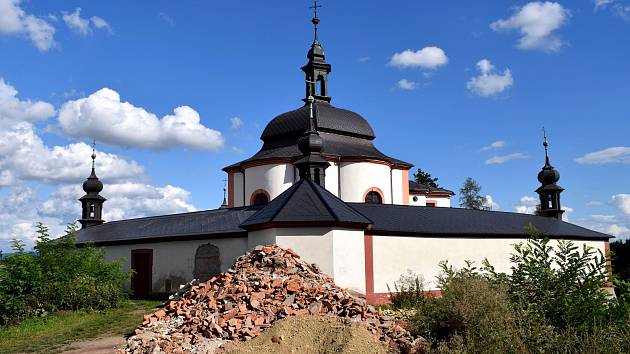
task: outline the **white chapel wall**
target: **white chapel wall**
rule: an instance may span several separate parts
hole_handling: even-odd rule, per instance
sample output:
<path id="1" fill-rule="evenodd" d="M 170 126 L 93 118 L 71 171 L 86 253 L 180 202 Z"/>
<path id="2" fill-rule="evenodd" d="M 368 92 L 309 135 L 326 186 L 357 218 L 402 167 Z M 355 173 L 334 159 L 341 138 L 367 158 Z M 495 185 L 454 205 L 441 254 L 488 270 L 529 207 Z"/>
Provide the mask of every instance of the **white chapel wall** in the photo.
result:
<path id="1" fill-rule="evenodd" d="M 332 277 L 337 285 L 365 294 L 365 277 L 364 230 L 335 229 L 322 227 L 305 228 L 273 228 L 249 232 L 248 250 L 253 249 L 256 245 L 275 244 L 281 247 L 291 249 L 299 254 L 301 258 L 310 263 L 315 263 L 325 273 Z"/>
<path id="2" fill-rule="evenodd" d="M 233 265 L 237 258 L 247 252 L 247 237 L 235 237 L 229 238 L 177 241 L 105 246 L 105 260 L 111 261 L 123 258 L 123 266 L 126 271 L 131 270 L 131 250 L 136 249 L 153 249 L 152 292 L 164 292 L 165 279 L 171 279 L 173 291 L 181 285 L 191 281 L 193 277 L 195 255 L 198 247 L 208 243 L 215 245 L 219 248 L 220 264 L 220 270 L 224 272 Z M 130 282 L 125 286 L 129 288 Z"/>
<path id="3" fill-rule="evenodd" d="M 271 199 L 275 198 L 287 189 L 293 184 L 295 179 L 294 172 L 294 166 L 291 164 L 272 164 L 266 165 L 256 166 L 245 169 L 245 201 L 246 205 L 250 205 L 250 200 L 253 193 L 259 189 L 266 191 Z"/>
<path id="4" fill-rule="evenodd" d="M 346 162 L 341 164 L 341 200 L 348 202 L 364 202 L 364 195 L 368 189 L 375 187 L 381 190 L 383 194 L 383 204 L 390 204 L 391 200 L 390 167 L 384 164 L 364 162 Z"/>
<path id="5" fill-rule="evenodd" d="M 373 236 L 374 293 L 388 293 L 387 284 L 393 289 L 394 282 L 398 280 L 400 276 L 409 270 L 423 277 L 426 290 L 437 290 L 436 277 L 440 274 L 439 261 L 448 260 L 449 264 L 457 268 L 463 268 L 465 260 L 474 261 L 478 267 L 484 258 L 488 259 L 498 272 L 509 272 L 511 264 L 509 260 L 510 254 L 514 252 L 514 244 L 527 241 L 526 239 L 504 238 L 458 238 L 436 237 L 382 236 Z M 605 241 L 573 241 L 580 248 L 585 244 L 599 250 L 605 255 Z M 551 240 L 550 244 L 554 247 L 557 243 L 557 240 Z"/>

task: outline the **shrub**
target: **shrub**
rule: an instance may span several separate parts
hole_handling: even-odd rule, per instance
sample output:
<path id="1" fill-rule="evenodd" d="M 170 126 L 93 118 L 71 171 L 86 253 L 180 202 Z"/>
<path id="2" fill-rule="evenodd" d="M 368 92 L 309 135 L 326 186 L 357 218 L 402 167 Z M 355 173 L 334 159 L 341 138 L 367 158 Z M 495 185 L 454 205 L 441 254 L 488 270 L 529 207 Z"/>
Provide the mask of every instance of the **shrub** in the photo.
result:
<path id="1" fill-rule="evenodd" d="M 438 280 L 442 293 L 442 298 L 424 298 L 416 303 L 416 314 L 409 323 L 411 331 L 428 339 L 432 344 L 432 351 L 438 352 L 477 353 L 521 353 L 544 352 L 581 353 L 630 353 L 630 337 L 629 284 L 617 279 L 612 279 L 625 295 L 615 300 L 603 290 L 607 285 L 605 256 L 587 247 L 579 248 L 570 242 L 559 241 L 557 247 L 550 247 L 549 240 L 540 237 L 532 227 L 530 240 L 515 247 L 515 251 L 511 258 L 511 274 L 497 273 L 486 260 L 480 270 L 468 261 L 462 269 L 455 269 L 445 262 L 441 263 L 442 273 Z"/>
<path id="2" fill-rule="evenodd" d="M 130 272 L 123 272 L 121 262 L 105 262 L 103 250 L 90 245 L 83 247 L 76 247 L 76 228 L 68 227 L 66 236 L 56 239 L 50 239 L 48 229 L 39 222 L 36 230 L 38 237 L 33 253 L 26 253 L 22 243 L 15 241 L 13 247 L 15 253 L 7 255 L 0 263 L 0 324 L 14 322 L 27 317 L 60 310 L 103 309 L 117 306 L 125 296 L 122 285 L 130 276 Z"/>
<path id="3" fill-rule="evenodd" d="M 394 309 L 409 309 L 414 308 L 419 305 L 420 302 L 424 300 L 424 287 L 422 278 L 409 270 L 406 274 L 401 275 L 398 281 L 394 282 L 394 292 L 391 291 L 389 285 L 387 285 L 388 291 L 390 295 L 391 305 Z"/>

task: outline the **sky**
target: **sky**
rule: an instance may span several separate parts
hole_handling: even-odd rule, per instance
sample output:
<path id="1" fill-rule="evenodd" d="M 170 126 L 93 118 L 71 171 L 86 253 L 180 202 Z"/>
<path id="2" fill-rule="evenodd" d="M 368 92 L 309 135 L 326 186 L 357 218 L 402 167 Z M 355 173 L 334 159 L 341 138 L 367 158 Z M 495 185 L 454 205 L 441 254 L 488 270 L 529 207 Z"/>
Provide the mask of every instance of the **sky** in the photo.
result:
<path id="1" fill-rule="evenodd" d="M 80 216 L 81 184 L 90 173 L 91 139 L 97 139 L 96 171 L 105 185 L 104 218 L 109 221 L 135 217 L 217 208 L 223 199 L 224 167 L 253 155 L 261 146 L 260 132 L 274 116 L 302 105 L 304 78 L 301 71 L 312 37 L 310 1 L 237 2 L 181 1 L 52 1 L 0 0 L 0 250 L 7 251 L 14 237 L 32 246 L 35 221 L 44 222 L 55 236 Z M 381 1 L 321 0 L 319 37 L 332 68 L 328 86 L 334 105 L 358 112 L 369 121 L 376 133 L 375 145 L 387 155 L 409 162 L 439 178 L 440 186 L 457 191 L 468 176 L 478 181 L 496 211 L 532 212 L 536 204 L 537 173 L 544 164 L 542 126 L 548 131 L 551 163 L 561 172 L 562 200 L 568 221 L 624 238 L 630 237 L 630 69 L 627 59 L 630 53 L 630 0 L 579 0 L 554 2 L 498 1 L 397 1 L 395 6 Z"/>

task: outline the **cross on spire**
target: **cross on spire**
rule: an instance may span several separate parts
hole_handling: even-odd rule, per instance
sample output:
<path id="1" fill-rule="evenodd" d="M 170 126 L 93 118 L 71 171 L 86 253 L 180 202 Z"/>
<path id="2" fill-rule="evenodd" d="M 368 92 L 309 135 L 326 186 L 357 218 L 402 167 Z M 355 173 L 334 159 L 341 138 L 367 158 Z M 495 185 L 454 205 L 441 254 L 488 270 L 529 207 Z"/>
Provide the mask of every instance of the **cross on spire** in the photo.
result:
<path id="1" fill-rule="evenodd" d="M 96 144 L 95 139 L 93 139 L 92 146 L 92 156 L 91 154 L 92 162 L 92 168 L 94 171 L 95 165 L 95 160 L 96 156 L 95 149 Z"/>
<path id="2" fill-rule="evenodd" d="M 308 7 L 313 10 L 314 15 L 312 19 L 312 23 L 314 24 L 314 40 L 317 41 L 318 37 L 318 30 L 317 26 L 319 23 L 319 19 L 317 15 L 318 11 L 318 8 L 321 8 L 322 6 L 318 4 L 317 0 L 313 0 L 313 6 Z"/>
<path id="3" fill-rule="evenodd" d="M 544 126 L 542 128 L 544 140 L 543 139 L 543 144 L 545 151 L 545 153 L 546 163 L 549 164 L 548 151 L 548 146 L 549 146 L 546 134 L 546 130 Z"/>

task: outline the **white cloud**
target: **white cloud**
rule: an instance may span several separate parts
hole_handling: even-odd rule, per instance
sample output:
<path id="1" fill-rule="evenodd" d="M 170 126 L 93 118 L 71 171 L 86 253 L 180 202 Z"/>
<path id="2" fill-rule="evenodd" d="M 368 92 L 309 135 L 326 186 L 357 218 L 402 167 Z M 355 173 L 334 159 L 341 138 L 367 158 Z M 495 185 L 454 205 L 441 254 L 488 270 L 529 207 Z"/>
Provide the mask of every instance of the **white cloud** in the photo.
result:
<path id="1" fill-rule="evenodd" d="M 496 141 L 487 146 L 482 147 L 481 150 L 482 151 L 489 151 L 502 148 L 506 146 L 506 142 L 501 140 L 497 141 Z"/>
<path id="2" fill-rule="evenodd" d="M 359 62 L 364 63 L 370 60 L 370 57 L 368 56 L 363 56 L 365 57 L 360 57 L 359 60 Z"/>
<path id="3" fill-rule="evenodd" d="M 539 202 L 538 198 L 533 197 L 529 196 L 524 196 L 520 198 L 519 202 L 516 206 L 515 204 L 514 210 L 518 213 L 533 214 L 535 214 Z"/>
<path id="4" fill-rule="evenodd" d="M 625 238 L 630 237 L 630 228 L 621 225 L 613 224 L 611 225 L 610 225 L 605 228 L 605 232 L 612 235 L 616 237 L 620 237 Z"/>
<path id="5" fill-rule="evenodd" d="M 581 164 L 594 164 L 598 165 L 615 163 L 630 164 L 630 147 L 612 147 L 603 150 L 589 153 L 581 157 L 575 159 L 575 161 Z"/>
<path id="6" fill-rule="evenodd" d="M 595 0 L 592 2 L 594 2 L 596 9 L 602 7 L 604 7 L 614 2 L 614 0 Z"/>
<path id="7" fill-rule="evenodd" d="M 231 124 L 231 128 L 234 129 L 238 129 L 243 125 L 243 121 L 238 117 L 235 116 L 230 119 Z"/>
<path id="8" fill-rule="evenodd" d="M 501 209 L 500 205 L 494 201 L 491 195 L 486 195 L 485 198 L 485 202 L 484 200 L 483 206 L 488 209 L 491 210 L 497 211 Z"/>
<path id="9" fill-rule="evenodd" d="M 617 194 L 612 196 L 612 201 L 614 206 L 624 213 L 626 216 L 630 216 L 630 194 Z"/>
<path id="10" fill-rule="evenodd" d="M 0 77 L 0 128 L 22 121 L 32 122 L 49 118 L 55 114 L 55 109 L 51 104 L 41 101 L 21 100 L 17 98 L 18 91 L 12 86 L 4 81 L 4 79 Z"/>
<path id="11" fill-rule="evenodd" d="M 62 17 L 67 26 L 71 29 L 79 34 L 84 35 L 84 36 L 90 33 L 91 29 L 90 28 L 90 23 L 89 19 L 81 17 L 81 8 L 76 8 L 74 12 L 69 14 L 65 12 Z"/>
<path id="12" fill-rule="evenodd" d="M 0 34 L 23 36 L 27 36 L 40 51 L 46 51 L 52 48 L 56 45 L 54 38 L 55 28 L 43 19 L 27 13 L 20 7 L 21 0 L 0 0 Z"/>
<path id="13" fill-rule="evenodd" d="M 510 70 L 506 68 L 502 74 L 498 74 L 494 73 L 494 67 L 488 59 L 481 59 L 476 65 L 480 72 L 480 76 L 472 77 L 467 83 L 467 89 L 480 96 L 487 97 L 500 93 L 513 85 L 513 78 Z"/>
<path id="14" fill-rule="evenodd" d="M 617 216 L 613 215 L 591 215 L 591 219 L 596 222 L 606 223 L 610 223 L 618 221 L 619 218 Z"/>
<path id="15" fill-rule="evenodd" d="M 112 33 L 112 29 L 108 22 L 103 19 L 103 18 L 96 16 L 92 16 L 91 19 L 90 19 L 95 28 L 107 30 L 108 32 Z"/>
<path id="16" fill-rule="evenodd" d="M 34 228 L 35 222 L 40 221 L 50 227 L 52 236 L 60 236 L 67 223 L 74 223 L 80 216 L 80 203 L 77 199 L 84 193 L 81 188 L 82 181 L 88 176 L 91 168 L 91 147 L 83 143 L 77 143 L 64 146 L 47 146 L 37 134 L 32 122 L 45 119 L 55 113 L 53 107 L 46 102 L 21 100 L 17 97 L 17 90 L 0 79 L 0 188 L 4 189 L 0 197 L 0 249 L 8 249 L 9 239 L 18 238 L 31 246 L 35 237 Z M 97 151 L 96 170 L 105 187 L 102 193 L 108 200 L 105 205 L 104 218 L 108 220 L 191 211 L 196 209 L 190 202 L 191 196 L 189 192 L 179 187 L 170 185 L 154 186 L 141 182 L 146 179 L 143 167 L 114 154 Z M 40 195 L 39 183 L 50 183 L 59 185 L 51 195 Z"/>
<path id="17" fill-rule="evenodd" d="M 74 12 L 70 13 L 64 12 L 62 17 L 67 26 L 72 30 L 81 35 L 86 36 L 92 32 L 92 25 L 94 28 L 106 30 L 111 33 L 112 30 L 109 24 L 103 18 L 96 16 L 92 16 L 90 19 L 81 17 L 81 8 L 76 8 Z"/>
<path id="18" fill-rule="evenodd" d="M 403 90 L 413 90 L 417 88 L 417 83 L 415 82 L 410 81 L 406 79 L 402 79 L 397 82 L 398 89 L 399 88 Z"/>
<path id="19" fill-rule="evenodd" d="M 520 31 L 521 35 L 517 46 L 522 49 L 537 49 L 547 51 L 556 51 L 560 49 L 564 43 L 554 32 L 567 22 L 570 16 L 570 12 L 557 2 L 548 2 L 531 2 L 516 10 L 514 14 L 509 18 L 495 21 L 489 26 L 495 31 L 511 30 L 516 29 Z"/>
<path id="20" fill-rule="evenodd" d="M 496 156 L 494 156 L 485 160 L 485 164 L 487 165 L 496 164 L 503 164 L 510 161 L 517 159 L 523 159 L 528 157 L 526 154 L 522 153 L 518 152 L 520 153 L 514 153 L 506 155 Z"/>
<path id="21" fill-rule="evenodd" d="M 175 24 L 174 20 L 170 16 L 163 12 L 159 12 L 158 14 L 158 18 L 168 24 L 172 26 Z"/>
<path id="22" fill-rule="evenodd" d="M 426 69 L 435 69 L 448 63 L 448 58 L 445 53 L 441 48 L 433 46 L 428 47 L 415 51 L 408 49 L 399 53 L 395 53 L 390 60 L 389 65 L 402 68 L 414 67 L 418 67 Z"/>
<path id="23" fill-rule="evenodd" d="M 59 122 L 64 132 L 73 137 L 94 139 L 108 144 L 131 147 L 154 149 L 165 149 L 180 146 L 189 147 L 194 149 L 217 150 L 223 147 L 224 139 L 221 132 L 208 128 L 201 124 L 199 114 L 189 106 L 181 106 L 174 109 L 174 115 L 166 115 L 160 119 L 156 115 L 128 102 L 121 102 L 119 93 L 105 87 L 84 98 L 66 102 L 59 111 Z"/>

